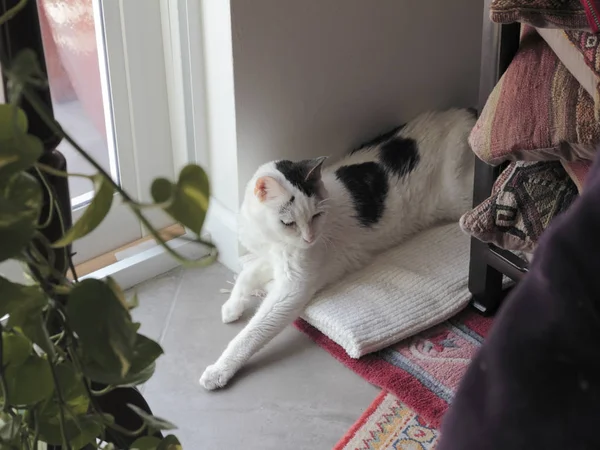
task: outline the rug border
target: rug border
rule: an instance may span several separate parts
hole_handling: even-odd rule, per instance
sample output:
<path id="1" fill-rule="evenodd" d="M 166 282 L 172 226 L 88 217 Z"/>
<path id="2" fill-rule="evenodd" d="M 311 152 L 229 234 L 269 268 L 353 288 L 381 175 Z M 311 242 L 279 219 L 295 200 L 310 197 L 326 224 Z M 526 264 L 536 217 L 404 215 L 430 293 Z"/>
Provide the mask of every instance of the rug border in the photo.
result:
<path id="1" fill-rule="evenodd" d="M 376 410 L 389 393 L 389 392 L 384 389 L 382 389 L 375 399 L 372 401 L 370 405 L 356 421 L 341 439 L 335 446 L 332 450 L 342 450 L 355 435 L 358 430 L 360 429 Z"/>

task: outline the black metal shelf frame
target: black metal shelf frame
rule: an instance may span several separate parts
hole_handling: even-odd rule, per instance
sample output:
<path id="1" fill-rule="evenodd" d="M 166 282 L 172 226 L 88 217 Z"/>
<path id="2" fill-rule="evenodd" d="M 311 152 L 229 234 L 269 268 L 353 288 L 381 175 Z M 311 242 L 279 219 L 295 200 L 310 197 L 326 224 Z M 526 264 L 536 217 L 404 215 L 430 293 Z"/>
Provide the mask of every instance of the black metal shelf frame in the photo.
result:
<path id="1" fill-rule="evenodd" d="M 469 273 L 469 289 L 473 297 L 472 304 L 477 310 L 486 315 L 494 314 L 507 293 L 503 288 L 503 276 L 505 275 L 517 282 L 527 273 L 527 263 L 512 253 L 494 246 L 472 238 L 471 243 Z M 490 94 L 515 55 L 519 46 L 520 30 L 520 24 L 497 25 L 489 20 L 489 11 L 491 0 L 485 0 L 482 36 L 482 52 L 480 77 L 479 110 L 482 110 Z M 478 205 L 490 196 L 494 182 L 503 168 L 491 166 L 478 159 L 475 168 L 473 199 L 474 206 Z"/>

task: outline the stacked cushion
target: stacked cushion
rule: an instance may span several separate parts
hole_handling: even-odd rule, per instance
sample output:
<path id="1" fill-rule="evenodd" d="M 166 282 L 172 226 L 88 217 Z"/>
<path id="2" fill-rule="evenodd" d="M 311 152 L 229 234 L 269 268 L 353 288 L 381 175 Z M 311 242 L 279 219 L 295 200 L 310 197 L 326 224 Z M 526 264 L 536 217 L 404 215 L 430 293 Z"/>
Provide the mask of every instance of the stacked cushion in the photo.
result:
<path id="1" fill-rule="evenodd" d="M 579 29 L 590 29 L 595 31 L 590 24 L 583 3 L 577 0 L 493 0 L 491 4 L 490 13 L 491 20 L 498 23 L 508 23 L 519 22 L 542 28 Z"/>

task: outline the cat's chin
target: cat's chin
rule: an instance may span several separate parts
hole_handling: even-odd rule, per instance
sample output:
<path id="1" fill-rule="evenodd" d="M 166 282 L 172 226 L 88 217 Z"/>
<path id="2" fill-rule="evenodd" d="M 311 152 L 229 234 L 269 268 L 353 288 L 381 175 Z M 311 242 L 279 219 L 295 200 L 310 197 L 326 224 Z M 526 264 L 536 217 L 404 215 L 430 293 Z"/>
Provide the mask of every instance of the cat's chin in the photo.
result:
<path id="1" fill-rule="evenodd" d="M 314 241 L 310 243 L 304 242 L 304 241 L 298 244 L 297 245 L 298 248 L 306 250 L 311 248 L 318 244 L 319 240 L 320 239 L 315 239 Z"/>

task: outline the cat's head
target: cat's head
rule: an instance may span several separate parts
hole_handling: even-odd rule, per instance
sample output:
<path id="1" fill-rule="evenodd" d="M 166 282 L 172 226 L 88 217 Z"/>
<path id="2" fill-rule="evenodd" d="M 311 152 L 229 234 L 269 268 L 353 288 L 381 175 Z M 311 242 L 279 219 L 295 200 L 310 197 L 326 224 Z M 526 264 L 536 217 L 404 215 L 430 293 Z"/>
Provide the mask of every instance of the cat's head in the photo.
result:
<path id="1" fill-rule="evenodd" d="M 257 172 L 248 187 L 244 207 L 249 208 L 254 226 L 260 227 L 263 233 L 275 242 L 302 248 L 307 248 L 313 245 L 319 238 L 322 231 L 327 210 L 326 203 L 327 193 L 321 178 L 321 169 L 326 157 L 321 157 L 316 159 L 294 162 L 287 160 L 276 161 L 263 165 Z"/>

